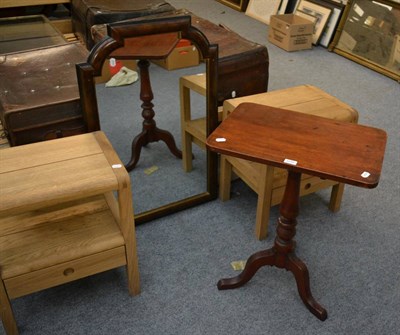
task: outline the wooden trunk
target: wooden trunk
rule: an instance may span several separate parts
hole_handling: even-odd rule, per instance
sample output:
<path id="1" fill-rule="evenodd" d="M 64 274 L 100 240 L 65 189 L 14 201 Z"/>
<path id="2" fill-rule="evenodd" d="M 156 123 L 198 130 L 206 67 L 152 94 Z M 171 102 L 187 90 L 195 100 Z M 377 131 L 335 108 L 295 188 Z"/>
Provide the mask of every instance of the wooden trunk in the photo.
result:
<path id="1" fill-rule="evenodd" d="M 71 0 L 71 12 L 74 32 L 86 45 L 88 49 L 92 48 L 94 44 L 91 34 L 91 27 L 96 24 L 108 23 L 115 22 L 127 19 L 145 16 L 174 10 L 174 7 L 164 1 L 158 0 Z"/>
<path id="2" fill-rule="evenodd" d="M 224 100 L 232 98 L 245 96 L 265 92 L 268 90 L 269 69 L 269 56 L 266 46 L 255 43 L 246 39 L 225 27 L 226 26 L 217 25 L 207 20 L 201 18 L 187 11 L 182 12 L 192 15 L 192 22 L 194 26 L 204 33 L 210 42 L 219 46 L 218 69 L 218 99 L 219 105 L 222 105 Z"/>
<path id="3" fill-rule="evenodd" d="M 207 38 L 211 44 L 218 44 L 219 48 L 218 67 L 218 103 L 221 107 L 224 100 L 239 97 L 266 92 L 268 88 L 269 70 L 269 57 L 267 47 L 247 40 L 236 33 L 223 26 L 217 25 L 194 14 L 184 9 L 180 9 L 173 12 L 166 13 L 145 17 L 148 18 L 170 16 L 190 15 L 192 19 L 192 25 L 200 30 Z M 96 43 L 99 41 L 107 34 L 106 25 L 95 25 L 92 29 L 92 35 Z"/>

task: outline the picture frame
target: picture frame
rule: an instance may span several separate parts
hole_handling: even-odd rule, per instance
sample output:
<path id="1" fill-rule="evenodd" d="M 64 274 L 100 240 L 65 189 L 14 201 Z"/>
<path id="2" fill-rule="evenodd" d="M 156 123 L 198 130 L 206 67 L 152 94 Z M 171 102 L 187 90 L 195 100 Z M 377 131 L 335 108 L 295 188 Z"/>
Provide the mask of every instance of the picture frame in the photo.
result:
<path id="1" fill-rule="evenodd" d="M 333 0 L 310 0 L 310 1 L 332 9 L 332 11 L 321 37 L 319 41 L 319 45 L 327 48 L 333 39 L 334 36 L 345 8 L 345 4 L 344 4 L 338 0 L 337 1 Z"/>
<path id="2" fill-rule="evenodd" d="M 336 53 L 400 82 L 400 3 L 397 1 L 383 0 L 350 0 L 346 7 L 336 33 L 329 49 Z"/>
<path id="3" fill-rule="evenodd" d="M 250 0 L 216 0 L 221 3 L 238 11 L 245 12 L 249 1 Z"/>
<path id="4" fill-rule="evenodd" d="M 315 46 L 318 44 L 332 12 L 332 8 L 329 8 L 318 3 L 318 4 L 309 0 L 300 0 L 294 12 L 297 16 L 298 12 L 302 12 L 308 14 L 317 18 L 316 22 L 314 26 L 314 30 L 312 38 L 312 42 Z"/>
<path id="5" fill-rule="evenodd" d="M 317 22 L 318 18 L 315 16 L 311 14 L 298 10 L 297 12 L 296 10 L 296 15 L 306 19 L 314 23 L 314 27 Z"/>
<path id="6" fill-rule="evenodd" d="M 280 4 L 281 0 L 250 0 L 247 7 L 245 14 L 250 17 L 251 17 L 268 25 L 270 24 L 270 16 L 277 14 Z"/>

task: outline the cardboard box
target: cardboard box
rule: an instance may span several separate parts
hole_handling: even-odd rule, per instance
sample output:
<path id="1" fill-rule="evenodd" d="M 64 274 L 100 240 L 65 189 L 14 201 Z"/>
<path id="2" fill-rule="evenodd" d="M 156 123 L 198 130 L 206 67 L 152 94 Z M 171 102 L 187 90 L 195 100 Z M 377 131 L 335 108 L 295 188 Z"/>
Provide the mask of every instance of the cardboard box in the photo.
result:
<path id="1" fill-rule="evenodd" d="M 117 65 L 114 70 L 110 65 L 110 60 L 108 59 L 104 62 L 102 70 L 102 75 L 98 77 L 95 77 L 95 80 L 96 84 L 104 83 L 108 82 L 115 73 L 117 73 L 122 66 L 129 68 L 131 70 L 137 71 L 137 60 L 117 60 Z"/>
<path id="2" fill-rule="evenodd" d="M 313 22 L 293 14 L 284 14 L 282 15 L 272 15 L 270 19 L 270 24 L 269 28 L 268 39 L 270 42 L 287 51 L 294 51 L 308 49 L 312 49 L 312 36 L 314 28 Z"/>
<path id="3" fill-rule="evenodd" d="M 186 42 L 186 40 L 182 40 L 174 49 L 167 58 L 163 59 L 156 60 L 152 60 L 152 62 L 168 70 L 171 70 L 195 66 L 199 65 L 199 53 L 196 46 Z"/>

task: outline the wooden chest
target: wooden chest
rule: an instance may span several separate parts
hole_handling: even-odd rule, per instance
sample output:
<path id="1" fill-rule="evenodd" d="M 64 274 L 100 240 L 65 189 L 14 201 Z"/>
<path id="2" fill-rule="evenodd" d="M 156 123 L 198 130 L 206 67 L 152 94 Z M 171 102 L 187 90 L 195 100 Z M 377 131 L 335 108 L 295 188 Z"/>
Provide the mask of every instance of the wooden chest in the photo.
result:
<path id="1" fill-rule="evenodd" d="M 234 32 L 223 26 L 215 24 L 209 21 L 199 17 L 185 10 L 181 10 L 182 14 L 190 14 L 192 17 L 192 24 L 206 35 L 211 44 L 218 44 L 219 48 L 218 67 L 218 99 L 219 105 L 222 105 L 224 100 L 233 98 L 247 96 L 268 91 L 269 67 L 269 56 L 266 46 L 255 43 L 246 39 Z"/>
<path id="2" fill-rule="evenodd" d="M 123 20 L 133 18 L 174 10 L 174 7 L 164 1 L 158 0 L 71 0 L 71 12 L 74 33 L 86 44 L 86 47 L 90 50 L 94 44 L 91 34 L 91 27 L 96 24 L 109 23 Z"/>
<path id="3" fill-rule="evenodd" d="M 268 88 L 269 70 L 269 57 L 267 47 L 247 40 L 236 33 L 222 26 L 217 25 L 209 21 L 195 15 L 185 9 L 181 9 L 172 12 L 149 16 L 145 18 L 168 16 L 190 15 L 192 18 L 192 25 L 200 30 L 207 38 L 211 44 L 218 44 L 219 48 L 218 67 L 218 103 L 222 106 L 224 100 L 239 97 L 266 92 Z M 92 27 L 92 34 L 95 42 L 100 41 L 107 33 L 106 25 L 96 25 Z"/>
<path id="4" fill-rule="evenodd" d="M 54 138 L 84 133 L 85 129 L 80 104 L 79 93 L 76 76 L 75 64 L 86 60 L 88 51 L 78 43 L 71 43 L 58 46 L 38 49 L 24 52 L 1 55 L 0 80 L 0 118 L 11 146 L 26 144 Z"/>

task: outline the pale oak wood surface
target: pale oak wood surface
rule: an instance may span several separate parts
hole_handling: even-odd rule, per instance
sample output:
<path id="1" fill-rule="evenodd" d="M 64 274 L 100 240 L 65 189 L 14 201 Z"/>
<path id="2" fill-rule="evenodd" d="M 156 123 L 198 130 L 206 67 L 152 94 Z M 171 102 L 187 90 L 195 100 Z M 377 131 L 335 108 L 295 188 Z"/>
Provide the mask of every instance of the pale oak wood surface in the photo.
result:
<path id="1" fill-rule="evenodd" d="M 65 138 L 59 142 L 55 141 L 40 142 L 27 146 L 21 146 L 3 149 L 0 153 L 1 166 L 0 171 L 0 182 L 1 186 L 0 195 L 0 215 L 6 215 L 48 206 L 64 201 L 87 197 L 117 189 L 118 183 L 115 174 L 94 137 L 77 138 L 74 136 Z"/>
<path id="2" fill-rule="evenodd" d="M 97 213 L 75 216 L 59 221 L 50 221 L 37 226 L 35 229 L 26 230 L 18 233 L 0 236 L 1 272 L 3 280 L 5 279 L 67 261 L 85 256 L 105 250 L 124 245 L 124 241 L 118 226 L 110 212 L 104 210 Z"/>
<path id="3" fill-rule="evenodd" d="M 129 294 L 134 295 L 140 293 L 140 286 L 131 191 L 129 175 L 105 135 L 101 131 L 92 133 L 1 150 L 0 155 L 1 166 L 0 174 L 0 275 L 5 292 L 0 292 L 2 320 L 7 334 L 18 334 L 15 321 L 9 300 L 18 297 L 94 274 L 125 265 L 127 270 Z M 112 193 L 118 191 L 117 199 Z"/>
<path id="4" fill-rule="evenodd" d="M 206 96 L 206 83 L 207 77 L 206 73 L 201 73 L 193 75 L 183 76 L 179 80 L 180 96 L 180 109 L 181 123 L 182 145 L 182 158 L 183 168 L 186 173 L 192 170 L 192 160 L 193 156 L 192 151 L 192 142 L 199 146 L 200 148 L 205 149 L 206 133 L 206 117 L 194 118 L 191 114 L 191 91 L 195 92 L 203 96 Z M 218 120 L 222 121 L 222 108 L 221 105 L 218 109 Z"/>
<path id="5" fill-rule="evenodd" d="M 284 89 L 238 98 L 226 100 L 224 103 L 224 118 L 241 103 L 246 102 L 254 103 L 306 113 L 312 115 L 322 116 L 327 118 L 357 123 L 358 119 L 358 112 L 346 104 L 313 85 L 302 85 Z"/>

